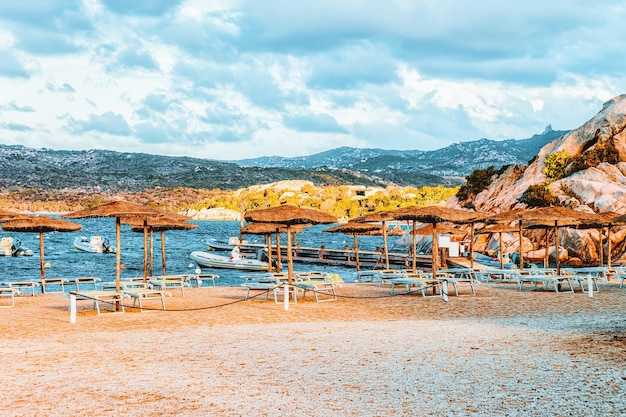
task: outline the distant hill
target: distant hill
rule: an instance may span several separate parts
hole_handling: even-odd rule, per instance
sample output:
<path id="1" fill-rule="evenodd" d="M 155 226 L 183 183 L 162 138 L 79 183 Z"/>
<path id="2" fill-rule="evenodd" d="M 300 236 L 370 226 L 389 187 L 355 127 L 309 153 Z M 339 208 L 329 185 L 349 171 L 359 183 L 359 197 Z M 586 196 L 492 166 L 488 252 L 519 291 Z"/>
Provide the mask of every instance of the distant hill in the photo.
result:
<path id="1" fill-rule="evenodd" d="M 526 164 L 535 157 L 543 146 L 569 132 L 567 131 L 555 131 L 548 125 L 543 133 L 527 139 L 497 141 L 485 139 L 456 143 L 447 147 L 432 151 L 404 150 L 363 149 L 343 147 L 308 156 L 288 158 L 273 156 L 233 161 L 243 166 L 252 167 L 275 167 L 297 169 L 348 169 L 375 178 L 379 178 L 399 185 L 434 184 L 459 185 L 467 175 L 476 170 L 493 166 L 497 169 L 505 165 L 516 164 Z"/>
<path id="2" fill-rule="evenodd" d="M 374 181 L 363 175 L 340 170 L 285 168 L 243 167 L 233 163 L 185 157 L 173 157 L 136 153 L 124 153 L 100 150 L 76 151 L 53 150 L 44 148 L 36 149 L 19 146 L 0 145 L 0 190 L 36 189 L 53 190 L 82 190 L 92 192 L 132 192 L 161 187 L 167 188 L 182 187 L 201 189 L 237 189 L 259 184 L 293 179 L 308 180 L 318 185 L 356 184 L 369 185 L 385 185 L 379 181 Z"/>
<path id="3" fill-rule="evenodd" d="M 466 176 L 476 169 L 493 165 L 497 168 L 510 164 L 525 164 L 536 155 L 541 147 L 567 132 L 555 131 L 548 127 L 543 133 L 528 139 L 497 141 L 482 139 L 477 141 L 457 143 L 435 151 L 339 148 L 309 156 L 293 158 L 266 157 L 230 162 L 184 157 L 174 157 L 137 153 L 125 153 L 101 150 L 73 151 L 29 148 L 17 145 L 0 145 L 0 189 L 5 191 L 29 189 L 54 190 L 80 190 L 90 192 L 134 192 L 159 187 L 170 188 L 179 187 L 232 190 L 259 184 L 288 180 L 308 180 L 317 185 L 351 185 L 384 186 L 394 184 L 402 186 L 451 185 L 462 184 Z"/>

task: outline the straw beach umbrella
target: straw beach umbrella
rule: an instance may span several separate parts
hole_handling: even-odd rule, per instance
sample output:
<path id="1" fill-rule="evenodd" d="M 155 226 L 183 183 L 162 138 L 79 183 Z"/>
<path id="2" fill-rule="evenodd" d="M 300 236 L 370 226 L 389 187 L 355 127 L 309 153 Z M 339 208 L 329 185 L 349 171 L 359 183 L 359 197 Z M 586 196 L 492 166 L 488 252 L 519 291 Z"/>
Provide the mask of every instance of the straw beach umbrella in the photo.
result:
<path id="1" fill-rule="evenodd" d="M 338 222 L 335 216 L 316 210 L 289 205 L 283 205 L 274 207 L 246 212 L 244 217 L 246 221 L 260 223 L 280 223 L 286 226 L 287 239 L 288 271 L 288 284 L 291 284 L 293 276 L 292 241 L 291 235 L 293 225 L 300 225 L 327 224 Z"/>
<path id="2" fill-rule="evenodd" d="M 83 227 L 80 224 L 60 219 L 44 216 L 26 216 L 28 217 L 4 223 L 1 229 L 5 231 L 26 232 L 38 232 L 40 243 L 40 272 L 42 284 L 42 292 L 45 293 L 45 287 L 44 282 L 45 278 L 44 261 L 44 238 L 43 233 L 55 231 L 58 232 L 71 232 L 79 230 Z"/>
<path id="3" fill-rule="evenodd" d="M 150 237 L 150 271 L 152 276 L 152 272 L 153 232 L 160 232 L 161 242 L 162 268 L 162 274 L 163 276 L 167 275 L 165 241 L 165 231 L 170 230 L 190 230 L 198 227 L 198 225 L 184 221 L 166 218 L 158 218 L 154 219 L 150 219 L 145 222 L 148 229 Z M 140 224 L 131 224 L 131 230 L 135 232 L 145 232 L 143 222 Z"/>
<path id="4" fill-rule="evenodd" d="M 362 223 L 349 222 L 324 230 L 324 232 L 337 233 L 352 234 L 354 239 L 355 259 L 356 266 L 356 270 L 359 271 L 360 270 L 359 259 L 359 254 L 358 239 L 357 235 L 362 234 L 367 234 L 374 231 L 380 231 L 380 226 L 373 224 Z"/>
<path id="5" fill-rule="evenodd" d="M 276 253 L 277 265 L 276 263 L 277 272 L 280 272 L 281 266 L 281 260 L 280 233 L 287 233 L 287 225 L 279 223 L 248 223 L 240 227 L 240 235 L 249 234 L 267 236 L 267 245 L 269 262 L 268 269 L 270 273 L 273 267 L 272 262 L 273 257 L 272 240 L 272 234 L 276 233 Z M 296 225 L 292 225 L 290 230 L 292 234 L 301 232 L 306 227 L 310 226 L 310 224 L 298 224 Z"/>
<path id="6" fill-rule="evenodd" d="M 138 204 L 125 201 L 114 201 L 109 203 L 63 215 L 66 218 L 85 218 L 114 217 L 116 230 L 116 291 L 120 290 L 121 249 L 121 219 L 124 218 L 128 221 L 131 219 L 139 219 L 143 221 L 144 225 L 144 230 L 147 232 L 147 219 L 159 217 L 176 217 L 180 215 Z M 147 249 L 147 233 L 144 236 L 144 254 Z M 146 270 L 146 266 L 144 263 L 144 271 Z M 144 272 L 144 281 L 146 276 Z"/>
<path id="7" fill-rule="evenodd" d="M 416 271 L 416 222 L 433 224 L 433 226 L 439 223 L 470 224 L 472 227 L 472 236 L 473 234 L 473 225 L 484 217 L 480 214 L 475 212 L 466 211 L 440 206 L 433 206 L 419 207 L 415 206 L 395 210 L 388 213 L 396 220 L 409 220 L 413 222 L 413 271 Z M 436 227 L 433 227 L 432 273 L 435 277 L 438 267 L 438 252 L 436 231 Z"/>
<path id="8" fill-rule="evenodd" d="M 604 218 L 596 213 L 591 213 L 559 206 L 550 206 L 533 209 L 517 209 L 487 217 L 485 223 L 501 223 L 517 221 L 520 232 L 520 242 L 521 240 L 522 223 L 525 227 L 538 228 L 553 228 L 554 232 L 555 256 L 557 269 L 557 273 L 560 274 L 559 238 L 559 227 L 575 227 L 600 221 Z M 523 251 L 520 250 L 521 259 L 520 264 L 523 268 Z M 547 258 L 548 250 L 547 246 L 545 252 Z"/>
<path id="9" fill-rule="evenodd" d="M 363 223 L 381 223 L 381 227 L 383 238 L 383 245 L 385 257 L 385 268 L 389 270 L 389 263 L 388 244 L 387 240 L 388 234 L 386 222 L 392 220 L 393 220 L 389 212 L 378 212 L 359 217 L 352 220 L 352 222 Z"/>

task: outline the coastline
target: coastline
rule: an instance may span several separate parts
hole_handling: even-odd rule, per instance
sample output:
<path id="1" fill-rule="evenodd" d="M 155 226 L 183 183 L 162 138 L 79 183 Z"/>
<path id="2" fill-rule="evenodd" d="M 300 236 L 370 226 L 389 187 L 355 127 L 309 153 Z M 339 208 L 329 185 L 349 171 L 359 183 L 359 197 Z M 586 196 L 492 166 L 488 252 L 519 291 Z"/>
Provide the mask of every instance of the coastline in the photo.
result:
<path id="1" fill-rule="evenodd" d="M 6 365 L 3 378 L 6 416 L 100 415 L 165 416 L 248 415 L 335 416 L 468 415 L 477 416 L 500 415 L 623 415 L 626 411 L 626 373 L 622 364 L 626 353 L 624 291 L 614 283 L 606 284 L 591 298 L 579 292 L 573 294 L 538 291 L 520 291 L 512 284 L 479 284 L 476 296 L 452 296 L 446 304 L 441 298 L 412 295 L 389 297 L 389 288 L 369 283 L 353 283 L 338 288 L 339 300 L 318 304 L 308 297 L 286 311 L 272 301 L 242 300 L 245 291 L 239 287 L 213 287 L 191 288 L 166 300 L 168 310 L 96 315 L 85 302 L 80 303 L 77 323 L 69 324 L 68 301 L 61 293 L 17 298 L 15 308 L 2 309 L 0 349 Z"/>

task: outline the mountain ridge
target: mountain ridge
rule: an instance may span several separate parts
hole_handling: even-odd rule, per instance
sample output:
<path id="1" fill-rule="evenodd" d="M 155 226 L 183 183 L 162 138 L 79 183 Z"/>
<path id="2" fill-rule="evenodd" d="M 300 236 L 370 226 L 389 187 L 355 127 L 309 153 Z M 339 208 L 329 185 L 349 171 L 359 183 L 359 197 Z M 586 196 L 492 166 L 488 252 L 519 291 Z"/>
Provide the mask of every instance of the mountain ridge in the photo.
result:
<path id="1" fill-rule="evenodd" d="M 458 185 L 462 183 L 462 179 L 477 169 L 482 169 L 492 166 L 499 168 L 505 165 L 518 164 L 526 164 L 537 155 L 540 149 L 548 143 L 568 133 L 570 131 L 555 131 L 549 124 L 543 132 L 526 139 L 511 139 L 496 141 L 484 138 L 473 141 L 459 142 L 433 151 L 411 150 L 388 150 L 377 148 L 361 148 L 341 147 L 306 156 L 290 157 L 271 156 L 231 161 L 246 167 L 270 167 L 312 169 L 326 168 L 331 169 L 343 168 L 391 181 L 399 185 L 404 185 L 401 173 L 408 175 L 422 174 L 434 181 L 449 185 Z"/>
<path id="2" fill-rule="evenodd" d="M 22 145 L 0 145 L 0 189 L 5 191 L 29 189 L 61 190 L 72 189 L 94 192 L 132 192 L 159 187 L 166 188 L 185 187 L 199 189 L 216 189 L 233 190 L 258 184 L 276 182 L 290 179 L 311 181 L 316 185 L 415 186 L 460 185 L 473 170 L 492 165 L 497 167 L 524 162 L 536 156 L 541 147 L 568 131 L 553 131 L 549 125 L 544 132 L 529 139 L 498 141 L 482 139 L 476 141 L 456 143 L 447 147 L 432 151 L 411 150 L 403 151 L 368 148 L 356 148 L 342 147 L 307 156 L 292 158 L 266 157 L 237 161 L 224 161 L 186 157 L 173 157 L 141 153 L 128 153 L 105 150 L 57 150 L 45 148 L 29 148 Z"/>

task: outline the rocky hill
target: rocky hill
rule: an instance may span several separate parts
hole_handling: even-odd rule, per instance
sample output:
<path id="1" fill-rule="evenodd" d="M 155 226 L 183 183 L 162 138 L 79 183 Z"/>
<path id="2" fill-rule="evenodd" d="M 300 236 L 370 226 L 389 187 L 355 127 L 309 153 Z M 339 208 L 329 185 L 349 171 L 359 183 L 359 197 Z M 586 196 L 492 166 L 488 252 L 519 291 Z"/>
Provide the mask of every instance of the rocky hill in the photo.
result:
<path id="1" fill-rule="evenodd" d="M 80 190 L 90 192 L 135 192 L 158 187 L 184 187 L 200 189 L 235 189 L 284 180 L 309 180 L 318 185 L 336 185 L 345 184 L 375 186 L 397 185 L 410 186 L 458 185 L 464 183 L 464 177 L 477 168 L 523 163 L 534 157 L 542 146 L 565 133 L 548 127 L 544 132 L 529 139 L 498 141 L 483 139 L 476 141 L 459 143 L 434 151 L 401 151 L 373 149 L 338 148 L 310 156 L 295 158 L 264 157 L 235 163 L 185 157 L 171 157 L 139 153 L 124 153 L 102 150 L 72 151 L 30 148 L 22 146 L 0 145 L 0 190 L 38 189 L 49 190 Z"/>
<path id="2" fill-rule="evenodd" d="M 19 146 L 0 145 L 0 190 L 34 189 L 57 190 L 78 189 L 90 192 L 105 192 L 112 193 L 128 191 L 136 192 L 157 187 L 184 187 L 200 189 L 236 189 L 262 183 L 294 179 L 309 180 L 317 185 L 342 184 L 386 185 L 379 180 L 373 180 L 366 176 L 345 170 L 273 168 L 257 167 L 243 167 L 233 163 L 185 157 L 173 157 L 136 153 L 124 153 L 100 150 L 76 151 L 53 150 L 44 148 L 36 149 Z"/>
<path id="3" fill-rule="evenodd" d="M 545 145 L 529 165 L 512 166 L 493 176 L 490 183 L 483 190 L 463 201 L 454 196 L 447 204 L 451 207 L 471 207 L 483 213 L 497 213 L 511 209 L 538 206 L 557 205 L 595 213 L 626 213 L 626 94 L 615 97 L 606 102 L 601 110 L 590 120 L 580 127 Z M 567 248 L 571 255 L 587 263 L 598 262 L 600 251 L 598 230 L 569 230 L 561 235 L 559 244 Z M 604 254 L 608 249 L 607 240 L 611 238 L 612 252 L 620 256 L 626 249 L 626 229 L 615 230 L 610 234 L 605 227 L 603 232 Z"/>
<path id="4" fill-rule="evenodd" d="M 239 165 L 253 167 L 273 167 L 307 169 L 348 169 L 369 176 L 392 182 L 399 185 L 414 185 L 415 180 L 428 185 L 440 184 L 457 185 L 462 183 L 465 177 L 475 170 L 493 166 L 497 169 L 505 165 L 516 164 L 526 164 L 535 157 L 543 146 L 568 132 L 552 130 L 551 126 L 547 126 L 543 133 L 527 139 L 496 141 L 485 139 L 456 143 L 447 147 L 432 151 L 406 150 L 362 149 L 343 147 L 308 156 L 291 158 L 275 157 L 263 157 L 236 161 Z"/>

